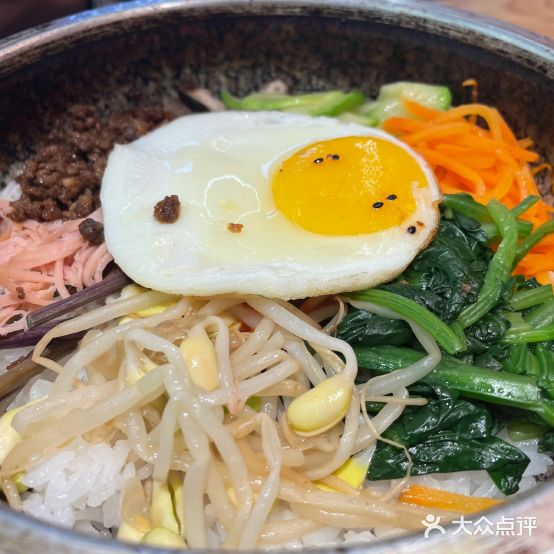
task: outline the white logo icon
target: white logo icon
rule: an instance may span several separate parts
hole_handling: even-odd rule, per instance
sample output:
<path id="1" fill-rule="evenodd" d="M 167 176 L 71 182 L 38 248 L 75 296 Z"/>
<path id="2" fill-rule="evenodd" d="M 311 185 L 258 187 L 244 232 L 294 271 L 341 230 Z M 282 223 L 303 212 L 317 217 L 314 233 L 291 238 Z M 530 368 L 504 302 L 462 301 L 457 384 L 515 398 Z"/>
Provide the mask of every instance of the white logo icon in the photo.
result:
<path id="1" fill-rule="evenodd" d="M 428 538 L 431 531 L 436 530 L 442 535 L 444 535 L 446 531 L 440 524 L 440 520 L 441 520 L 440 516 L 436 516 L 430 513 L 426 515 L 425 519 L 421 521 L 422 525 L 426 528 L 424 533 L 424 537 Z"/>

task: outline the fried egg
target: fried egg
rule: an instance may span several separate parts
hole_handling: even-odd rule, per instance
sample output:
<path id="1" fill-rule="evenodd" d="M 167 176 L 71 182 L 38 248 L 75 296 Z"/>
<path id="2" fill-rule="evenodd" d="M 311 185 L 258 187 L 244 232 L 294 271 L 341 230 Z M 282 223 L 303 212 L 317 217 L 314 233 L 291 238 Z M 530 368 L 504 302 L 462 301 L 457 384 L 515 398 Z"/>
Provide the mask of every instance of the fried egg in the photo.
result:
<path id="1" fill-rule="evenodd" d="M 184 116 L 128 145 L 116 146 L 109 158 L 101 189 L 107 247 L 120 267 L 139 285 L 170 293 L 207 296 L 226 293 L 257 294 L 275 298 L 290 299 L 364 289 L 396 277 L 431 239 L 438 225 L 440 194 L 434 174 L 424 161 L 406 145 L 383 131 L 330 118 L 275 112 L 222 112 Z M 162 224 L 154 215 L 154 207 L 167 196 L 178 196 L 180 207 L 176 221 Z"/>

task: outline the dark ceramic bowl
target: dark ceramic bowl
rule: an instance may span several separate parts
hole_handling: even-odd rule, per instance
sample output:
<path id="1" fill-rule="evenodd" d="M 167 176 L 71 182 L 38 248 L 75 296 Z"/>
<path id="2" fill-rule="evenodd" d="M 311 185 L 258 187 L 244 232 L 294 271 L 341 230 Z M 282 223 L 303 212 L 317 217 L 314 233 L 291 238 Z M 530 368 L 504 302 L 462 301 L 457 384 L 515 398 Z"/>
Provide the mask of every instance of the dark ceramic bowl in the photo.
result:
<path id="1" fill-rule="evenodd" d="M 274 0 L 262 1 L 219 0 L 153 1 L 132 2 L 67 18 L 0 42 L 0 163 L 6 165 L 26 157 L 54 120 L 65 117 L 69 103 L 94 103 L 108 110 L 128 106 L 174 102 L 179 85 L 189 78 L 217 93 L 223 86 L 238 94 L 248 93 L 274 78 L 284 79 L 296 91 L 357 88 L 374 95 L 382 83 L 403 79 L 449 84 L 458 102 L 463 100 L 460 83 L 471 76 L 479 80 L 480 99 L 499 107 L 519 133 L 532 136 L 543 156 L 554 163 L 554 49 L 551 41 L 499 23 L 420 3 L 385 0 Z M 488 519 L 536 517 L 537 527 L 530 536 L 499 536 L 433 533 L 429 539 L 413 535 L 346 550 L 353 552 L 546 552 L 554 547 L 554 524 L 550 509 L 554 501 L 554 482 L 549 482 L 486 514 Z M 91 538 L 41 523 L 0 506 L 0 551 L 4 553 L 106 554 L 153 553 L 160 550 Z"/>

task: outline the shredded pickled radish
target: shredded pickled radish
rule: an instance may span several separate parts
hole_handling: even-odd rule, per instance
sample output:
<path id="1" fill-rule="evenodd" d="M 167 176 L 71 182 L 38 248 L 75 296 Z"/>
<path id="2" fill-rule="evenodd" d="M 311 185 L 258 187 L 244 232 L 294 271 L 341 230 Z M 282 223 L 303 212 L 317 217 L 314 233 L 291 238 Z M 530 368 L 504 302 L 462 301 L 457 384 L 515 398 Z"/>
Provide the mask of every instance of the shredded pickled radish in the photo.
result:
<path id="1" fill-rule="evenodd" d="M 26 315 L 36 309 L 54 302 L 56 297 L 67 298 L 70 294 L 68 286 L 80 290 L 101 281 L 104 269 L 113 258 L 108 252 L 104 243 L 98 246 L 92 245 L 84 239 L 78 229 L 79 224 L 82 220 L 63 221 L 59 220 L 43 223 L 31 220 L 27 220 L 22 223 L 14 222 L 5 216 L 9 210 L 9 201 L 0 199 L 0 301 L 0 337 L 12 332 L 26 329 Z M 98 222 L 102 222 L 102 213 L 100 209 L 88 216 Z"/>

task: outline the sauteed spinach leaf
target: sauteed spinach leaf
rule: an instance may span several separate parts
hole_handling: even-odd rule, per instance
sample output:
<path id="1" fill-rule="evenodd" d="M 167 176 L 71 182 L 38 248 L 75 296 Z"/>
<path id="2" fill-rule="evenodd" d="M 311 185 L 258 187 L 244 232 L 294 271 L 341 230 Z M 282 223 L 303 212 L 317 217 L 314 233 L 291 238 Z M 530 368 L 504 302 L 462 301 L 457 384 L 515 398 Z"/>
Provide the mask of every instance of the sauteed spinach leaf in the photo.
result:
<path id="1" fill-rule="evenodd" d="M 413 462 L 411 473 L 415 475 L 434 473 L 485 469 L 502 492 L 512 494 L 518 490 L 518 484 L 529 462 L 528 457 L 518 449 L 494 435 L 495 427 L 491 414 L 485 407 L 459 398 L 457 393 L 439 385 L 417 386 L 417 392 L 425 394 L 429 399 L 428 404 L 422 407 L 407 407 L 400 418 L 385 432 L 384 436 L 406 446 Z M 380 441 L 369 467 L 368 478 L 372 480 L 399 478 L 407 474 L 408 462 L 404 450 Z"/>
<path id="2" fill-rule="evenodd" d="M 479 290 L 483 282 L 484 275 L 492 254 L 486 243 L 488 238 L 477 221 L 451 211 L 444 212 L 436 236 L 429 246 L 419 254 L 405 272 L 393 282 L 380 286 L 379 288 L 402 295 L 423 305 L 446 323 L 453 322 L 466 305 L 475 302 Z"/>

